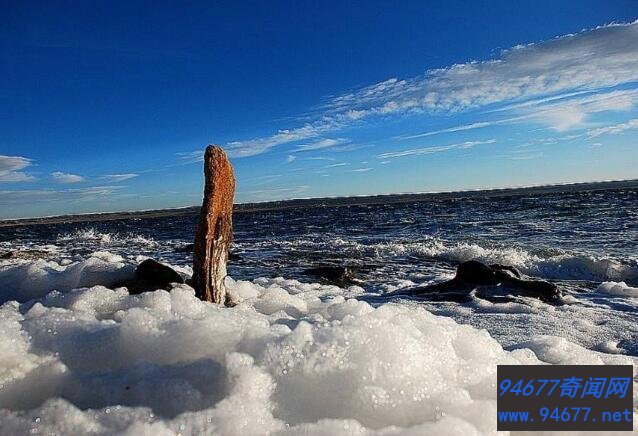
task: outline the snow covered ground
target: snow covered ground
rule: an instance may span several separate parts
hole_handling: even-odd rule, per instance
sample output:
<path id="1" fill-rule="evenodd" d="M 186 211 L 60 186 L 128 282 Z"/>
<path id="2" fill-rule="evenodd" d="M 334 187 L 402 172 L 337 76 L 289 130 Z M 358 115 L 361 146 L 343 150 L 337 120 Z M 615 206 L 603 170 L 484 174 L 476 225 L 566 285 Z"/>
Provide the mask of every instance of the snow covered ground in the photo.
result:
<path id="1" fill-rule="evenodd" d="M 0 267 L 0 358 L 0 429 L 2 434 L 76 434 L 185 435 L 208 434 L 237 435 L 370 435 L 421 434 L 454 435 L 490 434 L 496 431 L 496 364 L 638 364 L 638 358 L 624 355 L 615 342 L 600 338 L 599 353 L 558 336 L 540 335 L 516 343 L 516 320 L 507 350 L 486 331 L 432 313 L 418 302 L 374 302 L 365 298 L 364 289 L 354 286 L 347 289 L 280 278 L 227 282 L 241 303 L 232 310 L 199 301 L 187 285 L 133 296 L 125 290 L 106 287 L 132 274 L 134 265 L 118 256 L 102 251 L 78 262 L 28 261 Z M 503 316 L 545 318 L 547 308 L 514 304 L 466 309 L 469 315 L 484 311 L 500 317 L 498 322 L 508 322 Z M 595 320 L 573 320 L 579 314 L 568 307 L 557 319 L 581 325 L 583 336 L 601 333 Z M 598 291 L 634 300 L 636 289 L 622 283 L 603 283 Z"/>

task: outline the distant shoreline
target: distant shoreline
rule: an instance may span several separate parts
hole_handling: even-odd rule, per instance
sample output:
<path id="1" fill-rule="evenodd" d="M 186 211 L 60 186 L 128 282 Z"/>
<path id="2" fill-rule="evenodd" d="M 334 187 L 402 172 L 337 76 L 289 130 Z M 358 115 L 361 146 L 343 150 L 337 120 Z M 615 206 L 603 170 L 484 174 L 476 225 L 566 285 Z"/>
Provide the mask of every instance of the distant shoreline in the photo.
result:
<path id="1" fill-rule="evenodd" d="M 264 202 L 260 203 L 241 203 L 234 206 L 235 212 L 239 213 L 314 207 L 333 207 L 359 205 L 390 204 L 424 201 L 435 198 L 472 198 L 481 197 L 485 198 L 496 197 L 566 192 L 595 191 L 617 189 L 638 189 L 638 179 L 629 180 L 547 185 L 515 188 L 505 188 L 427 193 L 383 194 L 379 195 L 338 197 L 330 197 L 295 199 Z M 32 218 L 10 219 L 0 220 L 0 227 L 4 227 L 85 222 L 96 222 L 138 218 L 142 219 L 192 215 L 199 212 L 200 206 L 191 206 L 182 208 L 136 211 L 95 213 Z"/>

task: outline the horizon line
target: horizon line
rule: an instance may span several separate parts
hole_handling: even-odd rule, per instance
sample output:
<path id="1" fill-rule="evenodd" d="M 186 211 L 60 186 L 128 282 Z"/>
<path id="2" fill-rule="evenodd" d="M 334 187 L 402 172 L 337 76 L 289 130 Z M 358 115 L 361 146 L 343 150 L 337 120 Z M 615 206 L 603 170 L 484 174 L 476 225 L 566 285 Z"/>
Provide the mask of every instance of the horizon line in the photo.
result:
<path id="1" fill-rule="evenodd" d="M 309 197 L 299 197 L 274 200 L 268 200 L 253 202 L 235 202 L 233 206 L 257 205 L 281 202 L 288 202 L 308 200 L 332 200 L 354 198 L 387 197 L 405 195 L 428 195 L 472 193 L 496 191 L 504 191 L 508 190 L 559 187 L 575 185 L 633 182 L 638 182 L 638 178 L 633 178 L 629 179 L 616 179 L 554 183 L 510 186 L 474 188 L 443 191 L 418 191 L 400 192 L 376 194 L 358 194 L 335 196 Z M 170 207 L 158 209 L 144 209 L 122 210 L 95 212 L 87 212 L 72 214 L 50 215 L 10 218 L 4 218 L 0 217 L 0 223 L 8 224 L 20 221 L 61 218 L 70 217 L 88 217 L 97 215 L 124 214 L 176 211 L 194 208 L 202 206 L 198 204 L 186 206 Z"/>

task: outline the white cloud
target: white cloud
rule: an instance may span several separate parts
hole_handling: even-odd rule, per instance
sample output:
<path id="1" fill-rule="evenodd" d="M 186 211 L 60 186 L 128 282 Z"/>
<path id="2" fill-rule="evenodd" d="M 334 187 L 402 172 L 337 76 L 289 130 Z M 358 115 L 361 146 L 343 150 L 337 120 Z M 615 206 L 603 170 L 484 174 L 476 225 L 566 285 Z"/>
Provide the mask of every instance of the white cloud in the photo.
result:
<path id="1" fill-rule="evenodd" d="M 124 188 L 121 186 L 96 186 L 87 188 L 56 190 L 52 189 L 0 191 L 0 205 L 8 206 L 13 205 L 27 204 L 35 202 L 41 202 L 78 201 L 93 200 L 97 197 L 106 197 L 112 195 L 118 190 Z"/>
<path id="2" fill-rule="evenodd" d="M 292 155 L 288 155 L 286 159 L 286 163 L 290 163 L 294 161 L 296 158 L 296 156 Z"/>
<path id="3" fill-rule="evenodd" d="M 192 163 L 203 162 L 204 158 L 204 150 L 195 150 L 188 152 L 181 152 L 175 153 L 183 164 L 188 164 Z"/>
<path id="4" fill-rule="evenodd" d="M 310 190 L 312 186 L 306 185 L 301 185 L 294 187 L 288 187 L 243 191 L 238 192 L 238 196 L 250 196 L 250 201 L 258 201 L 281 200 L 282 195 L 288 198 L 293 198 Z"/>
<path id="5" fill-rule="evenodd" d="M 78 175 L 57 171 L 52 173 L 51 172 L 51 176 L 57 183 L 68 184 L 76 183 L 84 181 L 84 177 Z"/>
<path id="6" fill-rule="evenodd" d="M 366 168 L 361 168 L 353 169 L 352 172 L 367 172 L 373 169 L 374 168 L 368 167 L 364 167 Z"/>
<path id="7" fill-rule="evenodd" d="M 558 94 L 547 97 L 532 99 L 522 102 L 503 106 L 487 111 L 490 112 L 496 112 L 509 111 L 519 109 L 524 109 L 533 106 L 543 105 L 544 104 L 562 100 L 576 96 L 579 96 L 585 94 L 591 94 L 594 92 L 591 90 L 584 90 L 582 91 L 578 91 Z"/>
<path id="8" fill-rule="evenodd" d="M 529 114 L 529 119 L 548 125 L 556 131 L 564 131 L 583 126 L 587 122 L 589 115 L 601 112 L 612 111 L 626 111 L 632 109 L 635 103 L 638 99 L 638 90 L 621 90 L 578 97 L 542 106 L 537 110 Z"/>
<path id="9" fill-rule="evenodd" d="M 139 176 L 137 175 L 139 174 L 130 173 L 126 173 L 128 174 L 114 174 L 104 175 L 102 178 L 112 182 L 119 182 L 131 179 Z"/>
<path id="10" fill-rule="evenodd" d="M 308 157 L 301 160 L 308 160 L 325 161 L 332 161 L 336 160 L 335 158 L 331 157 Z"/>
<path id="11" fill-rule="evenodd" d="M 479 141 L 468 141 L 459 143 L 437 146 L 424 147 L 393 152 L 384 153 L 377 155 L 377 158 L 382 159 L 388 159 L 408 156 L 421 155 L 425 155 L 443 152 L 455 149 L 467 149 L 478 145 L 495 143 L 496 139 L 489 139 L 491 140 Z"/>
<path id="12" fill-rule="evenodd" d="M 0 182 L 24 182 L 34 180 L 34 177 L 22 171 L 20 171 L 32 165 L 32 160 L 21 156 L 10 156 L 0 155 Z"/>
<path id="13" fill-rule="evenodd" d="M 330 138 L 326 138 L 319 140 L 312 143 L 300 145 L 293 151 L 298 152 L 311 151 L 331 148 L 349 142 L 349 140 L 342 138 L 338 138 L 334 139 Z"/>
<path id="14" fill-rule="evenodd" d="M 379 113 L 393 113 L 414 110 L 451 112 L 514 100 L 532 98 L 571 91 L 581 91 L 613 86 L 638 80 L 638 21 L 630 24 L 610 25 L 552 39 L 544 42 L 517 46 L 502 52 L 500 58 L 488 61 L 465 63 L 428 71 L 422 76 L 403 80 L 391 79 L 336 98 L 323 107 L 329 111 L 339 113 L 358 111 L 359 117 Z"/>
<path id="15" fill-rule="evenodd" d="M 638 129 L 638 118 L 634 118 L 626 122 L 613 125 L 589 130 L 586 135 L 590 137 L 595 137 L 607 134 L 619 134 L 625 131 L 634 129 Z"/>
<path id="16" fill-rule="evenodd" d="M 578 105 L 571 105 L 559 108 L 543 110 L 535 115 L 536 119 L 549 125 L 556 131 L 563 131 L 571 129 L 571 128 L 582 124 L 586 118 L 585 112 Z"/>
<path id="17" fill-rule="evenodd" d="M 343 163 L 338 163 L 327 165 L 323 168 L 331 168 L 345 166 L 350 165 L 349 163 L 345 163 L 341 162 Z"/>
<path id="18" fill-rule="evenodd" d="M 417 134 L 398 137 L 397 139 L 414 139 L 424 137 L 431 136 L 444 133 L 449 133 L 461 131 L 469 130 L 491 126 L 496 124 L 500 124 L 504 122 L 504 119 L 499 121 L 495 121 L 477 122 L 469 124 L 456 126 L 448 128 L 425 132 Z"/>
<path id="19" fill-rule="evenodd" d="M 397 139 L 405 140 L 431 136 L 440 134 L 471 130 L 493 126 L 528 121 L 532 121 L 547 125 L 558 131 L 563 131 L 583 125 L 589 115 L 600 112 L 609 111 L 623 111 L 631 109 L 638 100 L 638 90 L 623 90 L 619 91 L 603 92 L 593 94 L 588 91 L 589 95 L 583 96 L 584 92 L 578 92 L 563 94 L 549 98 L 538 99 L 515 105 L 511 105 L 498 109 L 498 111 L 508 110 L 514 111 L 520 115 L 508 118 L 488 121 L 483 121 L 415 134 L 397 137 Z"/>
<path id="20" fill-rule="evenodd" d="M 240 157 L 260 154 L 275 146 L 318 137 L 326 133 L 336 131 L 368 117 L 380 115 L 384 116 L 409 112 L 451 113 L 488 105 L 523 102 L 529 99 L 538 99 L 546 103 L 559 98 L 554 94 L 574 95 L 638 81 L 638 21 L 630 24 L 612 24 L 536 43 L 518 46 L 502 51 L 499 58 L 486 61 L 475 61 L 427 71 L 423 75 L 406 79 L 393 78 L 335 97 L 319 108 L 316 120 L 296 129 L 282 130 L 272 136 L 228 143 L 226 148 L 232 156 Z M 564 115 L 553 112 L 538 114 L 537 120 L 548 122 L 557 129 L 566 129 L 583 122 L 586 116 L 576 108 L 571 108 L 570 113 Z M 462 130 L 487 126 L 486 121 L 456 128 Z M 432 134 L 455 130 L 446 129 Z"/>
<path id="21" fill-rule="evenodd" d="M 247 157 L 263 153 L 273 147 L 280 145 L 297 141 L 301 141 L 317 137 L 323 133 L 334 130 L 342 125 L 335 119 L 323 119 L 312 124 L 308 124 L 302 127 L 290 130 L 281 130 L 272 136 L 244 141 L 234 141 L 226 144 L 225 149 L 230 157 Z"/>

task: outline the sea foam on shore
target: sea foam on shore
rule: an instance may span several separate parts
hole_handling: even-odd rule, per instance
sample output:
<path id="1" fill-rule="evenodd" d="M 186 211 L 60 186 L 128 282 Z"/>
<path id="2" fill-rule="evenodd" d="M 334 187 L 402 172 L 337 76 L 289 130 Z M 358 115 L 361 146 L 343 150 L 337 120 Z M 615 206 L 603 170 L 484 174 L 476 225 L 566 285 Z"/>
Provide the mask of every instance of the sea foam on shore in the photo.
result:
<path id="1" fill-rule="evenodd" d="M 637 364 L 637 358 L 593 352 L 559 337 L 537 337 L 506 350 L 485 331 L 433 314 L 417 304 L 386 303 L 374 307 L 361 299 L 364 290 L 355 286 L 347 289 L 280 278 L 227 282 L 241 303 L 231 310 L 200 301 L 187 285 L 137 295 L 95 284 L 113 283 L 132 273 L 131 265 L 108 253 L 97 253 L 84 261 L 63 265 L 38 260 L 0 271 L 0 294 L 6 303 L 0 307 L 0 422 L 4 434 L 50 433 L 73 434 L 219 434 L 230 435 L 271 434 L 483 434 L 495 432 L 496 365 L 548 363 Z"/>

